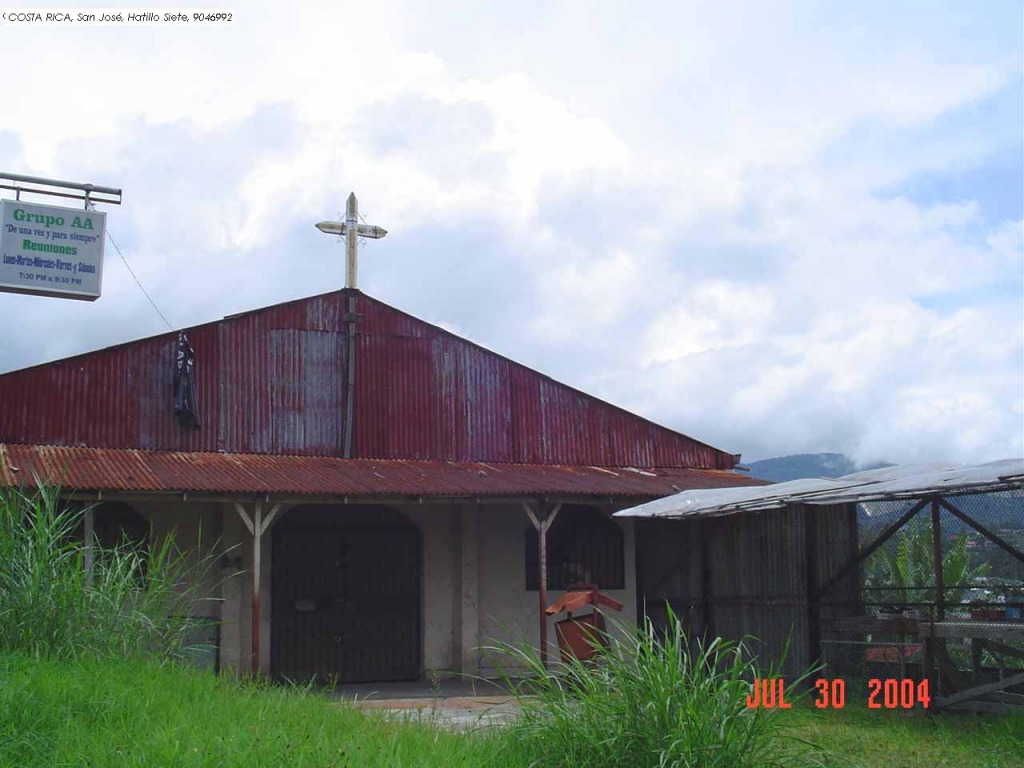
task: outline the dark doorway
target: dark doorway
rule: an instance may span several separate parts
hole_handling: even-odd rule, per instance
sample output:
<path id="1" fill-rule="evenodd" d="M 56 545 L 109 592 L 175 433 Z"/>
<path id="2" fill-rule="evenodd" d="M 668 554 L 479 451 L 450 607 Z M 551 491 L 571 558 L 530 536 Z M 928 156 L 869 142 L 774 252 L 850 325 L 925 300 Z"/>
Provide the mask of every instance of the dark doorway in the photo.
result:
<path id="1" fill-rule="evenodd" d="M 421 537 L 419 529 L 396 511 L 384 507 L 364 506 L 304 506 L 291 510 L 273 527 L 272 574 L 271 668 L 275 677 L 299 681 L 375 682 L 418 679 L 421 669 Z"/>

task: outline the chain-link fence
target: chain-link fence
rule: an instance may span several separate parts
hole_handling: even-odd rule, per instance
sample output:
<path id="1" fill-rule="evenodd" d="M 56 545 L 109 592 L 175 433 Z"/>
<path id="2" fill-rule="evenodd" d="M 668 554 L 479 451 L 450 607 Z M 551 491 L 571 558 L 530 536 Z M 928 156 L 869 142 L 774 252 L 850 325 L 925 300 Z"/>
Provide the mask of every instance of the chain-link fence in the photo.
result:
<path id="1" fill-rule="evenodd" d="M 1024 490 L 950 497 L 941 503 L 924 500 L 874 502 L 857 505 L 860 552 L 874 551 L 858 565 L 856 576 L 840 581 L 821 596 L 821 650 L 827 676 L 863 680 L 866 693 L 869 680 L 929 680 L 934 691 L 951 691 L 1001 680 L 1024 672 L 1024 642 L 1015 639 L 1024 628 L 1024 563 L 1009 550 L 1024 551 Z M 945 637 L 928 640 L 938 621 L 946 623 Z M 1024 694 L 1024 685 L 1004 689 Z"/>

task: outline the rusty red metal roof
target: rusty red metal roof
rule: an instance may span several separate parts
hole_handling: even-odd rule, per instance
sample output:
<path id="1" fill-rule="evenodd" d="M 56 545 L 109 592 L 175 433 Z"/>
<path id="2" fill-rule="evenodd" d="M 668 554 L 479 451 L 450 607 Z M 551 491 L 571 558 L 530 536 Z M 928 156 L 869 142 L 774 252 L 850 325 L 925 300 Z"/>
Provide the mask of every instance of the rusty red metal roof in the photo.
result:
<path id="1" fill-rule="evenodd" d="M 204 452 L 187 452 L 0 444 L 0 485 L 35 487 L 37 478 L 45 484 L 58 484 L 67 490 L 171 493 L 278 494 L 368 497 L 498 497 L 533 495 L 620 497 L 660 497 L 688 489 L 758 485 L 764 482 L 728 471 L 678 468 L 647 469 L 527 464 L 497 464 L 474 462 L 355 459 Z"/>
<path id="2" fill-rule="evenodd" d="M 187 330 L 195 352 L 199 429 L 183 429 L 174 420 L 170 396 L 177 334 L 170 333 L 0 375 L 0 442 L 9 443 L 192 452 L 342 457 L 348 351 L 344 305 L 351 296 L 356 304 L 353 458 L 589 466 L 678 467 L 727 470 L 735 466 L 733 455 L 598 399 L 356 291 L 337 291 L 240 314 Z"/>

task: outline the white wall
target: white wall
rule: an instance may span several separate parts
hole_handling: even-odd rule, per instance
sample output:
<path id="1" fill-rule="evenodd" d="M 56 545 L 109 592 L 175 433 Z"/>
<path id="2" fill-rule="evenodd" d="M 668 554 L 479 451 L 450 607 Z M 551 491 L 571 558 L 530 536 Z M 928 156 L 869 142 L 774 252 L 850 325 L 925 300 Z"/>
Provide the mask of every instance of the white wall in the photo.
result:
<path id="1" fill-rule="evenodd" d="M 203 575 L 192 609 L 192 616 L 218 617 L 220 613 L 219 572 L 213 548 L 220 535 L 221 520 L 214 506 L 209 504 L 162 502 L 158 503 L 129 503 L 150 525 L 151 545 L 154 550 L 160 547 L 168 536 L 173 536 L 173 544 L 185 557 L 185 566 L 191 574 Z"/>
<path id="2" fill-rule="evenodd" d="M 459 662 L 457 650 L 459 577 L 459 521 L 456 510 L 449 506 L 408 505 L 396 507 L 399 511 L 420 528 L 423 548 L 422 559 L 422 598 L 423 664 L 425 677 L 432 669 L 443 672 L 457 669 Z"/>
<path id="3" fill-rule="evenodd" d="M 493 645 L 495 641 L 512 642 L 522 638 L 537 647 L 540 639 L 539 600 L 538 592 L 525 590 L 525 538 L 527 527 L 531 525 L 521 506 L 507 505 L 503 506 L 486 506 L 481 509 L 479 558 L 480 564 L 480 623 L 481 647 Z M 625 588 L 621 590 L 606 590 L 607 594 L 625 605 L 621 613 L 610 613 L 609 617 L 630 626 L 635 625 L 636 602 L 633 525 L 631 520 L 615 521 L 624 531 L 625 559 Z M 486 676 L 495 672 L 495 658 L 482 650 L 479 654 L 480 673 Z M 554 625 L 557 618 L 548 618 L 549 656 L 556 659 L 558 652 Z M 549 602 L 554 602 L 562 593 L 553 590 L 549 595 Z"/>
<path id="4" fill-rule="evenodd" d="M 440 673 L 494 674 L 494 664 L 481 649 L 498 641 L 510 641 L 520 636 L 536 646 L 539 642 L 538 592 L 525 590 L 525 533 L 530 523 L 519 504 L 408 505 L 394 507 L 420 528 L 423 546 L 422 603 L 423 678 L 435 670 Z M 252 545 L 250 536 L 231 504 L 163 503 L 132 504 L 151 524 L 155 541 L 173 529 L 179 546 L 194 551 L 193 562 L 209 556 L 216 541 L 215 560 L 200 590 L 205 598 L 194 605 L 194 615 L 220 617 L 220 669 L 250 672 L 251 645 Z M 264 535 L 261 559 L 261 667 L 269 669 L 271 612 L 272 536 L 270 530 Z M 628 521 L 615 521 L 624 531 L 625 589 L 607 592 L 626 606 L 615 618 L 631 626 L 636 617 L 633 523 Z M 554 658 L 558 652 L 553 619 L 548 620 L 549 649 Z M 202 556 L 197 552 L 201 530 L 203 545 Z M 548 599 L 553 602 L 560 594 L 552 591 Z M 290 512 L 285 506 L 277 520 Z"/>

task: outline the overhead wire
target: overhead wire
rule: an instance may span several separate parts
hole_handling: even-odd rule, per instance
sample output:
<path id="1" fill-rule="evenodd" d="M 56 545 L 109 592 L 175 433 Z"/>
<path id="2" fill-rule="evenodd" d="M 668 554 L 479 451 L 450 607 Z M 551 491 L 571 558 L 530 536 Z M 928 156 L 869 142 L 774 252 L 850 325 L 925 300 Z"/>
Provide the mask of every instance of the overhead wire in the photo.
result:
<path id="1" fill-rule="evenodd" d="M 147 299 L 153 308 L 170 330 L 174 331 L 175 329 L 158 307 L 150 295 L 146 290 L 124 256 L 111 234 L 108 227 L 105 233 L 133 279 Z"/>
<path id="2" fill-rule="evenodd" d="M 150 295 L 146 290 L 126 259 L 111 234 L 109 228 L 105 228 L 106 235 L 131 276 L 148 301 L 159 316 L 167 326 L 169 330 L 174 331 L 175 329 L 158 307 Z M 88 210 L 95 210 L 95 204 L 87 201 Z"/>

